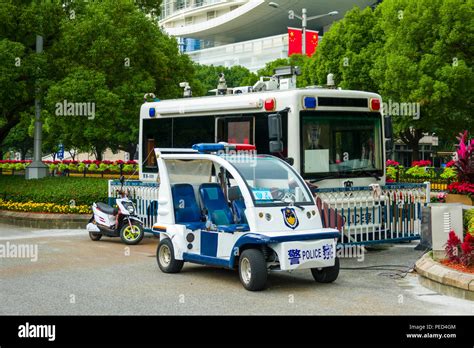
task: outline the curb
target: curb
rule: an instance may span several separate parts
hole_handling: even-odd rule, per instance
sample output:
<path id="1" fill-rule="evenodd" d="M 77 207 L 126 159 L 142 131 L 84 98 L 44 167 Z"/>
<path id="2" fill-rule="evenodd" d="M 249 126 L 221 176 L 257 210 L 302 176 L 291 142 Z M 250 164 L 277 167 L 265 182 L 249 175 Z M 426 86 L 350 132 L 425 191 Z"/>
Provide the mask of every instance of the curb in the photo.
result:
<path id="1" fill-rule="evenodd" d="M 85 229 L 86 225 L 90 218 L 90 214 L 65 214 L 43 213 L 22 212 L 12 211 L 0 210 L 0 222 L 3 223 L 20 227 L 24 227 L 44 229 Z"/>
<path id="2" fill-rule="evenodd" d="M 415 268 L 420 277 L 420 283 L 428 288 L 432 290 L 446 295 L 474 301 L 474 274 L 463 273 L 447 267 L 433 260 L 427 252 L 415 263 Z"/>

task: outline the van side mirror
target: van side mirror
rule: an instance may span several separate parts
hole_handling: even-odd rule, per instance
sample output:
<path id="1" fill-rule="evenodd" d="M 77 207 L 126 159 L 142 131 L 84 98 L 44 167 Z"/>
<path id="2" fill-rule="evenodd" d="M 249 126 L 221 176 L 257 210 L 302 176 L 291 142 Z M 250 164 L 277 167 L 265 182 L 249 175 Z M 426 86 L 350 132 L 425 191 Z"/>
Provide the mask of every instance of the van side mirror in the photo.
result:
<path id="1" fill-rule="evenodd" d="M 393 137 L 393 129 L 392 120 L 391 116 L 385 116 L 384 119 L 384 128 L 385 138 L 388 139 L 392 139 Z"/>
<path id="2" fill-rule="evenodd" d="M 270 153 L 277 153 L 283 151 L 282 132 L 282 119 L 281 115 L 277 113 L 278 114 L 272 114 L 268 116 L 269 142 L 269 149 Z"/>

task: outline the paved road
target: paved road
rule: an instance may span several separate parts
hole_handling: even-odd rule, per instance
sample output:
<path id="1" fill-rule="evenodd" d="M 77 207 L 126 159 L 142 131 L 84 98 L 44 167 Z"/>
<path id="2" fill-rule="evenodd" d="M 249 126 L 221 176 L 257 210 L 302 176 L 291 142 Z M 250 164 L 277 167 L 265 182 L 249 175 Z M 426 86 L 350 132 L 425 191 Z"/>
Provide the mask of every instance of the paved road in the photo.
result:
<path id="1" fill-rule="evenodd" d="M 437 294 L 420 286 L 415 274 L 409 274 L 403 279 L 393 279 L 383 270 L 342 270 L 337 281 L 332 284 L 316 284 L 308 271 L 292 273 L 272 273 L 269 277 L 267 290 L 262 292 L 247 292 L 240 284 L 237 272 L 196 265 L 186 265 L 180 274 L 171 275 L 162 273 L 156 264 L 155 253 L 158 240 L 153 237 L 145 238 L 142 244 L 128 248 L 117 239 L 105 239 L 99 242 L 92 242 L 84 230 L 37 230 L 0 225 L 0 245 L 29 245 L 38 247 L 38 258 L 36 262 L 23 258 L 0 258 L 0 314 L 44 315 L 59 314 L 179 314 L 291 314 L 323 315 L 330 314 L 352 315 L 365 314 L 461 314 L 474 315 L 474 303 Z M 353 259 L 342 259 L 341 266 L 345 268 L 363 267 L 383 264 L 411 266 L 421 254 L 413 249 L 416 244 L 403 244 L 368 252 L 363 263 Z"/>

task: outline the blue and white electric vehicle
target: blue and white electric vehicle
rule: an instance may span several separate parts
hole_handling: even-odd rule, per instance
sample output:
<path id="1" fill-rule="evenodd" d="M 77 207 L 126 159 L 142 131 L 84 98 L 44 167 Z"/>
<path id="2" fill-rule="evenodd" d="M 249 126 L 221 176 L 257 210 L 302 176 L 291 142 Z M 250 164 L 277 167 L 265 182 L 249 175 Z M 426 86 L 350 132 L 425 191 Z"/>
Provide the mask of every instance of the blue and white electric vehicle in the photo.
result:
<path id="1" fill-rule="evenodd" d="M 269 155 L 257 155 L 249 145 L 199 144 L 190 149 L 155 149 L 159 177 L 158 219 L 152 230 L 160 233 L 160 242 L 157 249 L 157 261 L 160 269 L 166 273 L 178 273 L 186 262 L 216 266 L 238 270 L 242 284 L 248 290 L 256 291 L 264 289 L 269 271 L 296 271 L 309 269 L 317 282 L 327 283 L 335 281 L 339 272 L 339 261 L 336 255 L 336 246 L 340 231 L 335 229 L 323 228 L 317 206 L 308 186 L 299 174 L 285 161 Z"/>

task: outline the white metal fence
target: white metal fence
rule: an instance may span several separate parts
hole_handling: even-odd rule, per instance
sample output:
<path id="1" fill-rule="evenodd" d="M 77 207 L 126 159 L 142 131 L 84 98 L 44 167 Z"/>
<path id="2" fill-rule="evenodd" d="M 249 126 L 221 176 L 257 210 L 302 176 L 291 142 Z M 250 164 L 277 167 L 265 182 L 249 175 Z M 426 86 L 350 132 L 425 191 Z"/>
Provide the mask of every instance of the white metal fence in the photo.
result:
<path id="1" fill-rule="evenodd" d="M 321 189 L 314 191 L 324 227 L 338 228 L 341 232 L 341 243 L 350 244 L 363 244 L 420 239 L 422 208 L 429 200 L 429 183 L 427 184 L 416 184 L 388 185 L 376 190 L 366 187 L 359 187 L 335 189 Z"/>
<path id="2" fill-rule="evenodd" d="M 368 187 L 317 189 L 315 195 L 324 227 L 338 228 L 342 233 L 341 243 L 350 244 L 363 244 L 420 239 L 422 208 L 429 201 L 430 191 L 429 183 L 424 184 L 413 184 L 391 185 L 380 187 L 380 190 L 374 190 Z M 153 225 L 157 222 L 158 200 L 158 183 L 147 183 L 139 181 L 127 181 L 124 185 L 124 189 L 137 206 L 137 215 L 142 219 L 145 229 L 150 232 Z M 121 186 L 120 182 L 116 180 L 109 180 L 109 204 L 114 205 Z"/>
<path id="3" fill-rule="evenodd" d="M 147 183 L 139 181 L 126 181 L 124 184 L 124 189 L 129 197 L 135 202 L 138 217 L 142 220 L 146 231 L 151 232 L 152 225 L 157 222 L 158 200 L 158 183 Z M 109 180 L 109 192 L 108 190 L 109 204 L 111 205 L 115 204 L 115 199 L 119 197 L 118 192 L 122 186 L 118 180 Z"/>

